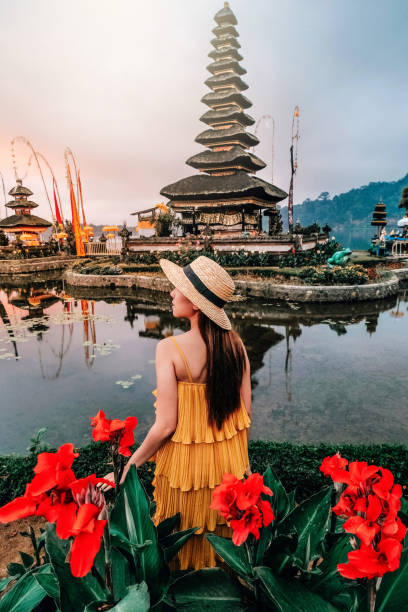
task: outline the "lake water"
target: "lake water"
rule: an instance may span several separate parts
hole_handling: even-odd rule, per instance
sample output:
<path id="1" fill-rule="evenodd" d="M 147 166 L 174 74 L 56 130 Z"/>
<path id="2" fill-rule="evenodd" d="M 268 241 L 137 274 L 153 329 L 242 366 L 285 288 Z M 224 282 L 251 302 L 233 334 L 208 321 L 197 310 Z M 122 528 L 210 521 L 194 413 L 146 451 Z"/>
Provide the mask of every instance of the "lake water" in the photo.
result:
<path id="1" fill-rule="evenodd" d="M 154 348 L 161 337 L 186 330 L 185 324 L 171 317 L 169 296 L 139 291 L 123 296 L 115 292 L 79 293 L 72 295 L 54 281 L 43 284 L 0 288 L 0 454 L 25 451 L 30 437 L 42 426 L 48 427 L 47 440 L 53 446 L 69 441 L 79 445 L 91 441 L 89 419 L 101 408 L 110 417 L 138 416 L 137 439 L 143 438 L 154 418 L 152 390 L 155 386 Z M 236 304 L 230 315 L 247 348 L 251 364 L 253 388 L 253 438 L 302 442 L 406 442 L 408 437 L 408 375 L 408 318 L 406 297 L 403 292 L 398 299 L 344 306 L 280 304 L 250 301 Z"/>

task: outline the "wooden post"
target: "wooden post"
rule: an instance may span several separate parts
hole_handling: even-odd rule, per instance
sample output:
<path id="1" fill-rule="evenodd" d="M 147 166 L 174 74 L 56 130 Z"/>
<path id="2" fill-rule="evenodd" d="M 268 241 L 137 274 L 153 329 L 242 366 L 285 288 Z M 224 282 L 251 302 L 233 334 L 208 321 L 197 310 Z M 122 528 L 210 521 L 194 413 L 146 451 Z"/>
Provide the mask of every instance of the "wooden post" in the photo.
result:
<path id="1" fill-rule="evenodd" d="M 245 230 L 245 210 L 246 209 L 242 208 L 241 217 L 242 231 L 244 234 Z"/>

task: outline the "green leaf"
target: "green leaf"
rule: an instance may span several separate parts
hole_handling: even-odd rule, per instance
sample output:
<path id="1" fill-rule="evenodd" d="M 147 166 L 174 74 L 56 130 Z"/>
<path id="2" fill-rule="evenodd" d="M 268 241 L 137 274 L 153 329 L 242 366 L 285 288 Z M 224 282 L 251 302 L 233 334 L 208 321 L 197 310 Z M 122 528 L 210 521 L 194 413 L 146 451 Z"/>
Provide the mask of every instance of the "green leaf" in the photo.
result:
<path id="1" fill-rule="evenodd" d="M 224 538 L 214 534 L 206 534 L 206 537 L 209 541 L 214 549 L 223 560 L 235 571 L 241 576 L 250 580 L 252 575 L 252 568 L 249 562 L 247 553 L 244 545 L 238 546 L 235 545 L 230 538 Z"/>
<path id="2" fill-rule="evenodd" d="M 164 559 L 168 564 L 171 560 L 183 546 L 191 537 L 197 531 L 198 527 L 194 527 L 179 532 L 173 533 L 168 536 L 161 541 L 160 544 L 163 549 L 164 553 Z"/>
<path id="3" fill-rule="evenodd" d="M 116 605 L 109 609 L 110 611 L 119 612 L 148 612 L 150 608 L 150 601 L 148 589 L 146 583 L 142 582 L 142 583 L 133 585 L 128 588 L 124 596 Z M 94 601 L 87 605 L 83 612 L 100 612 L 105 601 Z"/>
<path id="4" fill-rule="evenodd" d="M 165 564 L 163 553 L 158 545 L 156 529 L 150 517 L 149 508 L 149 500 L 139 480 L 135 466 L 131 466 L 121 491 L 111 515 L 111 526 L 123 533 L 128 541 L 132 543 L 132 552 L 136 573 L 135 578 L 137 582 L 146 581 L 153 603 L 160 599 L 168 577 L 168 569 Z M 149 540 L 153 543 L 146 548 L 138 550 L 133 545 L 144 546 Z"/>
<path id="5" fill-rule="evenodd" d="M 24 552 L 19 552 L 24 568 L 27 569 L 31 568 L 34 562 L 34 558 L 30 555 Z"/>
<path id="6" fill-rule="evenodd" d="M 35 607 L 39 605 L 46 596 L 46 592 L 31 573 L 27 573 L 18 580 L 9 591 L 4 594 L 0 601 L 0 612 L 31 612 Z"/>
<path id="7" fill-rule="evenodd" d="M 159 542 L 166 537 L 171 534 L 174 530 L 178 528 L 180 524 L 180 513 L 178 513 L 173 516 L 166 519 L 157 525 L 157 534 Z"/>
<path id="8" fill-rule="evenodd" d="M 326 599 L 331 601 L 332 597 L 350 587 L 353 583 L 344 579 L 338 571 L 337 566 L 340 563 L 346 563 L 348 554 L 352 549 L 350 542 L 350 536 L 346 534 L 336 540 L 335 544 L 332 547 L 324 556 L 324 561 L 318 566 L 323 575 L 316 577 L 312 577 L 311 590 L 318 592 Z"/>
<path id="9" fill-rule="evenodd" d="M 112 566 L 113 593 L 115 600 L 119 600 L 123 598 L 127 590 L 127 587 L 131 585 L 134 581 L 134 577 L 132 572 L 132 579 L 131 581 L 130 565 L 129 563 L 122 553 L 114 548 L 111 549 Z"/>
<path id="10" fill-rule="evenodd" d="M 273 491 L 273 497 L 267 496 L 264 499 L 268 499 L 271 503 L 275 516 L 275 520 L 278 522 L 285 518 L 285 516 L 290 512 L 290 501 L 285 489 L 277 476 L 273 471 L 269 465 L 263 475 L 264 484 Z"/>
<path id="11" fill-rule="evenodd" d="M 51 564 L 45 564 L 33 570 L 33 575 L 41 587 L 42 587 L 49 597 L 53 598 L 55 601 L 59 601 L 60 595 L 60 591 L 58 581 Z"/>
<path id="12" fill-rule="evenodd" d="M 392 572 L 385 574 L 382 578 L 380 587 L 377 594 L 375 612 L 401 612 L 408 609 L 408 552 L 406 549 L 402 554 L 399 568 Z"/>
<path id="13" fill-rule="evenodd" d="M 10 583 L 11 582 L 19 578 L 19 576 L 9 576 L 2 579 L 0 579 L 0 592 L 2 592 Z"/>
<path id="14" fill-rule="evenodd" d="M 46 533 L 46 549 L 50 559 L 54 571 L 57 577 L 59 584 L 63 585 L 60 597 L 60 608 L 65 612 L 77 612 L 93 601 L 105 601 L 109 594 L 109 592 L 101 586 L 95 577 L 90 573 L 82 578 L 77 578 L 72 575 L 69 563 L 66 561 L 71 545 L 70 540 L 62 540 L 57 537 L 54 524 L 47 524 Z"/>
<path id="15" fill-rule="evenodd" d="M 9 563 L 7 566 L 7 570 L 10 576 L 12 575 L 14 576 L 18 576 L 18 577 L 22 576 L 25 572 L 26 571 L 23 565 L 18 563 Z"/>
<path id="16" fill-rule="evenodd" d="M 237 586 L 227 574 L 219 568 L 213 568 L 209 569 L 204 569 L 189 573 L 175 581 L 170 588 L 166 597 L 169 604 L 173 604 L 178 610 L 187 610 L 190 612 L 201 612 L 204 610 L 210 610 L 224 612 L 239 612 L 244 611 L 241 601 L 240 592 Z"/>
<path id="17" fill-rule="evenodd" d="M 266 594 L 274 606 L 274 610 L 281 612 L 336 612 L 338 609 L 314 593 L 308 590 L 298 579 L 286 580 L 280 577 L 274 575 L 270 569 L 266 567 L 258 567 L 253 570 L 259 578 Z"/>
<path id="18" fill-rule="evenodd" d="M 146 582 L 141 582 L 143 583 L 133 585 L 128 588 L 127 593 L 123 599 L 110 610 L 118 612 L 148 612 L 150 608 L 150 600 L 148 588 Z"/>
<path id="19" fill-rule="evenodd" d="M 290 526 L 296 529 L 298 536 L 298 544 L 294 556 L 301 565 L 305 569 L 309 562 L 320 557 L 322 550 L 322 544 L 328 529 L 330 515 L 331 497 L 331 489 L 326 487 L 307 499 L 296 507 L 285 519 L 282 524 L 282 527 Z"/>

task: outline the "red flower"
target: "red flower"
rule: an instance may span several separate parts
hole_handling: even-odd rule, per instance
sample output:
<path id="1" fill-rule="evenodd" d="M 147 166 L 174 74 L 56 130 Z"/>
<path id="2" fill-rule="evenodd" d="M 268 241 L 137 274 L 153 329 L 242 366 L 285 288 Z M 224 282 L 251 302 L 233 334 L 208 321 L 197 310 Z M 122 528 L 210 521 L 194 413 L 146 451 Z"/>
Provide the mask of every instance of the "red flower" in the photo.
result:
<path id="1" fill-rule="evenodd" d="M 37 459 L 37 463 L 34 469 L 35 476 L 32 481 L 30 487 L 31 494 L 36 495 L 47 492 L 54 488 L 64 489 L 68 488 L 71 482 L 75 480 L 75 475 L 71 468 L 74 458 L 78 457 L 78 453 L 74 453 L 74 445 L 69 443 L 61 446 L 56 453 L 45 452 L 38 455 Z"/>
<path id="2" fill-rule="evenodd" d="M 345 577 L 350 579 L 379 577 L 390 571 L 395 571 L 399 566 L 402 546 L 400 542 L 392 538 L 385 538 L 380 540 L 376 550 L 371 546 L 362 545 L 360 549 L 348 553 L 348 563 L 338 565 L 337 567 L 340 574 Z"/>
<path id="3" fill-rule="evenodd" d="M 104 530 L 107 520 L 97 520 L 101 508 L 91 503 L 86 503 L 80 506 L 77 513 L 71 529 L 71 533 L 75 538 L 71 548 L 70 559 L 71 572 L 76 577 L 83 577 L 90 571 L 95 557 L 99 550 Z"/>
<path id="4" fill-rule="evenodd" d="M 348 482 L 349 477 L 348 473 L 345 469 L 348 463 L 348 460 L 341 457 L 339 453 L 337 453 L 331 457 L 329 456 L 324 458 L 320 467 L 320 471 L 326 476 L 330 476 L 334 482 Z"/>
<path id="5" fill-rule="evenodd" d="M 260 500 L 257 504 L 258 509 L 260 510 L 262 514 L 262 518 L 263 526 L 268 526 L 275 518 L 270 502 L 264 500 Z"/>
<path id="6" fill-rule="evenodd" d="M 237 491 L 237 505 L 240 510 L 244 510 L 256 504 L 262 492 L 263 493 L 269 495 L 273 495 L 272 491 L 264 485 L 262 476 L 258 473 L 253 473 L 243 483 L 242 487 Z"/>
<path id="7" fill-rule="evenodd" d="M 381 503 L 378 497 L 374 495 L 369 495 L 366 505 L 365 514 L 366 519 L 359 515 L 352 516 L 344 523 L 343 527 L 346 532 L 356 534 L 365 546 L 367 546 L 372 542 L 374 538 L 380 530 L 380 525 L 376 522 L 380 515 L 382 508 Z"/>
<path id="8" fill-rule="evenodd" d="M 233 535 L 232 540 L 235 545 L 238 546 L 245 542 L 251 532 L 258 540 L 260 535 L 259 530 L 262 525 L 262 516 L 257 506 L 252 506 L 248 508 L 240 519 L 231 520 L 230 525 L 233 530 Z"/>
<path id="9" fill-rule="evenodd" d="M 27 484 L 24 495 L 16 498 L 12 501 L 0 508 L 0 523 L 7 523 L 27 517 L 36 514 L 37 509 L 40 502 L 45 495 L 33 496 L 30 489 L 30 484 Z"/>
<path id="10" fill-rule="evenodd" d="M 101 409 L 95 417 L 91 417 L 91 425 L 93 428 L 92 436 L 94 441 L 109 441 L 119 443 L 119 453 L 125 456 L 130 456 L 131 454 L 129 447 L 134 444 L 134 433 L 133 431 L 137 425 L 137 417 L 127 417 L 124 421 L 117 419 L 110 420 L 105 417 L 105 414 Z"/>
<path id="11" fill-rule="evenodd" d="M 224 474 L 223 477 L 222 483 L 215 488 L 213 492 L 213 500 L 210 508 L 218 510 L 223 517 L 227 519 L 232 518 L 239 518 L 239 512 L 236 506 L 236 500 L 238 491 L 242 488 L 243 484 L 237 477 L 232 474 Z"/>

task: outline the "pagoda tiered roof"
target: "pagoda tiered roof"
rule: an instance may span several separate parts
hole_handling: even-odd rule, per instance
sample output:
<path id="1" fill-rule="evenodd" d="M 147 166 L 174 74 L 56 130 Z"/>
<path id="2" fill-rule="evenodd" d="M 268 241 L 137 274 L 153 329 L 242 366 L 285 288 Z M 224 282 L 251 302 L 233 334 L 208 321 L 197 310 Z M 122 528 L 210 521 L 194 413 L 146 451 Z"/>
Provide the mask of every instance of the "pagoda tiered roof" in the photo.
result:
<path id="1" fill-rule="evenodd" d="M 38 207 L 38 206 L 39 205 L 32 201 L 26 200 L 15 200 L 8 202 L 6 205 L 6 207 L 14 209 L 17 208 L 30 208 L 30 209 Z"/>
<path id="2" fill-rule="evenodd" d="M 9 191 L 9 195 L 14 196 L 29 196 L 33 195 L 33 192 L 28 188 L 22 185 L 22 181 L 21 180 L 17 180 L 17 185 L 14 187 Z"/>
<path id="3" fill-rule="evenodd" d="M 26 199 L 34 193 L 28 188 L 23 186 L 21 179 L 17 179 L 17 185 L 10 190 L 8 195 L 14 195 L 17 199 L 11 201 L 6 204 L 7 207 L 15 210 L 15 214 L 5 218 L 0 221 L 0 229 L 14 233 L 22 232 L 25 228 L 35 230 L 39 233 L 52 225 L 51 223 L 30 213 L 29 210 L 39 206 L 34 202 Z"/>
<path id="4" fill-rule="evenodd" d="M 46 228 L 51 227 L 51 223 L 35 215 L 30 214 L 28 215 L 12 215 L 0 221 L 0 229 L 7 229 L 28 227 L 33 228 Z"/>
<path id="5" fill-rule="evenodd" d="M 160 193 L 168 198 L 174 210 L 190 212 L 195 207 L 203 211 L 233 209 L 234 219 L 225 220 L 225 225 L 236 225 L 235 218 L 247 211 L 250 225 L 260 227 L 260 221 L 256 221 L 259 209 L 266 208 L 271 209 L 271 214 L 276 207 L 276 203 L 287 197 L 285 192 L 261 179 L 250 175 L 264 168 L 266 164 L 249 150 L 260 142 L 256 136 L 246 131 L 247 127 L 253 125 L 256 121 L 244 111 L 252 106 L 251 101 L 240 92 L 247 90 L 248 86 L 240 77 L 247 72 L 240 64 L 242 57 L 239 53 L 238 33 L 235 27 L 237 20 L 226 1 L 223 8 L 215 15 L 216 27 L 212 30 L 216 37 L 210 42 L 214 48 L 208 55 L 213 61 L 206 69 L 212 74 L 205 82 L 211 91 L 202 96 L 201 102 L 210 107 L 199 119 L 210 127 L 199 134 L 195 140 L 208 148 L 190 157 L 185 163 L 200 171 L 200 174 L 182 179 L 163 188 Z M 208 218 L 210 223 L 219 223 Z M 242 228 L 246 224 L 243 219 Z"/>

